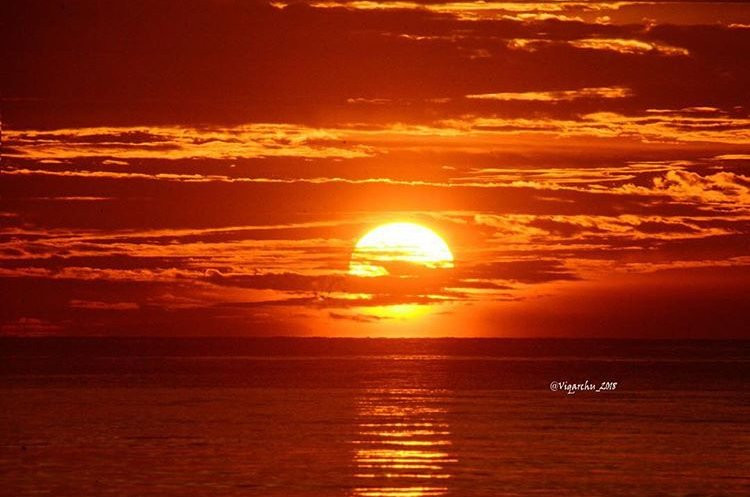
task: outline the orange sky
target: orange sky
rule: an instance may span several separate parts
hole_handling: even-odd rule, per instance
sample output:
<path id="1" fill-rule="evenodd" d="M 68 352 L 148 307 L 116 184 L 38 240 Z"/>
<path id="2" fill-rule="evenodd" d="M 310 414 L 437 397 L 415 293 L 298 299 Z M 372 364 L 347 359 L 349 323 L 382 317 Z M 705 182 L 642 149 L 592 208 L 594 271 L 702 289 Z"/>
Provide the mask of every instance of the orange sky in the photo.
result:
<path id="1" fill-rule="evenodd" d="M 2 169 L 0 176 L 0 330 L 8 335 L 218 335 L 750 337 L 750 63 L 750 6 L 742 2 L 450 2 L 446 1 L 156 1 L 11 1 L 3 28 Z M 444 237 L 456 258 L 454 268 L 412 277 L 357 278 L 346 272 L 357 239 L 378 224 L 406 220 L 429 226 Z M 382 309 L 429 309 L 410 320 Z"/>

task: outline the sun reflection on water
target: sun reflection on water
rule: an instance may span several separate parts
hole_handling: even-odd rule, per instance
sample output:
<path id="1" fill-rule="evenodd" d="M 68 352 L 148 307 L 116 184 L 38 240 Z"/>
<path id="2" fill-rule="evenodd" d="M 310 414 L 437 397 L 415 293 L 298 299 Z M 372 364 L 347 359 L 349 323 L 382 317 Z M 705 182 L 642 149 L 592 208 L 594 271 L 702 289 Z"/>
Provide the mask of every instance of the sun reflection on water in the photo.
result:
<path id="1" fill-rule="evenodd" d="M 359 431 L 357 439 L 353 441 L 354 449 L 355 478 L 362 484 L 354 489 L 353 496 L 362 497 L 428 497 L 445 495 L 447 491 L 446 481 L 452 478 L 451 467 L 457 461 L 451 449 L 450 432 L 443 407 L 438 404 L 441 398 L 438 391 L 427 389 L 370 389 L 358 403 Z"/>

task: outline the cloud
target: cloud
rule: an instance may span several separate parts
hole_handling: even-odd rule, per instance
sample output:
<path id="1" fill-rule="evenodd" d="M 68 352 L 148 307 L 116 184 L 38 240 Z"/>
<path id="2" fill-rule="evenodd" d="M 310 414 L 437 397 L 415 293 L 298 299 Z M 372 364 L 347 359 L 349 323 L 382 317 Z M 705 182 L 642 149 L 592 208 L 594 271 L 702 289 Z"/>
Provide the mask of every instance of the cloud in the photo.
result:
<path id="1" fill-rule="evenodd" d="M 69 305 L 73 308 L 93 310 L 112 311 L 112 310 L 121 311 L 138 310 L 140 307 L 136 302 L 105 302 L 99 301 L 77 300 L 71 300 Z"/>
<path id="2" fill-rule="evenodd" d="M 121 159 L 148 158 L 160 159 L 164 158 L 175 159 L 219 158 L 227 159 L 257 157 L 311 157 L 344 158 L 365 157 L 373 151 L 361 145 L 347 144 L 335 130 L 285 124 L 254 123 L 230 128 L 199 128 L 166 126 L 148 127 L 112 127 L 57 129 L 53 131 L 15 130 L 4 131 L 7 145 L 20 153 L 10 152 L 8 156 L 18 155 L 30 158 L 54 157 L 58 159 L 88 156 L 106 156 L 118 159 L 115 164 L 122 164 Z"/>
<path id="3" fill-rule="evenodd" d="M 663 176 L 653 178 L 653 187 L 641 187 L 630 185 L 623 186 L 621 190 L 630 193 L 666 195 L 678 200 L 689 202 L 699 202 L 709 204 L 724 204 L 731 208 L 750 208 L 750 176 L 746 176 L 724 171 L 706 175 L 701 175 L 697 173 L 683 170 L 671 170 Z"/>
<path id="4" fill-rule="evenodd" d="M 334 1 L 330 0 L 314 0 L 309 3 L 312 7 L 325 9 L 336 8 L 367 11 L 372 10 L 420 10 L 438 14 L 449 15 L 465 21 L 475 21 L 512 18 L 527 20 L 544 20 L 549 19 L 576 20 L 581 18 L 563 15 L 567 13 L 580 13 L 614 10 L 626 2 L 585 2 L 575 1 L 547 2 L 499 2 L 489 1 L 473 2 L 451 1 L 423 3 L 404 0 L 389 0 L 383 1 L 363 0 Z M 287 4 L 279 3 L 278 8 Z"/>
<path id="5" fill-rule="evenodd" d="M 740 29 L 750 26 L 750 18 L 742 2 L 676 2 L 616 0 L 610 1 L 548 1 L 544 2 L 524 1 L 451 1 L 419 2 L 404 0 L 387 0 L 383 1 L 369 0 L 311 0 L 306 4 L 319 9 L 342 9 L 367 12 L 388 11 L 400 12 L 409 11 L 426 12 L 454 18 L 465 22 L 492 21 L 507 19 L 530 22 L 553 19 L 557 21 L 596 23 L 608 25 L 615 24 L 624 25 L 658 23 L 681 25 L 712 25 L 723 23 L 734 29 Z M 274 2 L 279 9 L 298 2 Z M 746 22 L 735 22 L 740 18 Z"/>
<path id="6" fill-rule="evenodd" d="M 526 283 L 537 283 L 564 280 L 578 280 L 578 276 L 560 260 L 550 259 L 520 260 L 516 259 L 511 261 L 498 261 L 474 265 L 464 271 L 464 277 L 469 278 L 479 278 L 487 280 L 495 280 Z"/>
<path id="7" fill-rule="evenodd" d="M 628 115 L 605 111 L 586 113 L 576 118 L 560 119 L 543 116 L 525 117 L 505 117 L 494 115 L 470 115 L 418 125 L 399 123 L 375 124 L 347 123 L 334 128 L 312 128 L 283 124 L 274 125 L 248 124 L 232 128 L 212 129 L 162 127 L 138 128 L 89 128 L 42 131 L 6 131 L 6 142 L 14 151 L 6 156 L 27 159 L 101 157 L 124 159 L 225 159 L 279 157 L 298 157 L 340 159 L 362 158 L 405 150 L 453 149 L 480 152 L 507 145 L 539 149 L 538 139 L 527 136 L 543 134 L 559 138 L 626 139 L 650 143 L 681 142 L 750 145 L 750 119 L 707 112 L 698 107 L 669 111 L 663 109 L 642 115 Z M 468 100 L 568 101 L 587 98 L 618 99 L 630 94 L 624 88 L 602 87 L 556 92 L 517 92 L 468 95 Z M 135 174 L 119 169 L 95 173 L 110 176 Z M 161 172 L 160 177 L 191 179 L 190 175 Z M 50 172 L 63 170 L 47 163 Z M 192 179 L 199 181 L 207 178 L 196 174 Z M 266 181 L 284 181 L 270 178 Z"/>
<path id="8" fill-rule="evenodd" d="M 446 120 L 443 125 L 453 129 L 464 129 L 466 139 L 473 133 L 484 135 L 489 138 L 530 133 L 562 137 L 587 137 L 608 139 L 621 138 L 628 138 L 648 143 L 669 141 L 674 142 L 695 142 L 750 145 L 750 119 L 742 118 L 693 116 L 680 114 L 672 115 L 630 116 L 612 112 L 597 112 L 586 114 L 576 120 L 482 117 L 463 120 Z"/>
<path id="9" fill-rule="evenodd" d="M 536 39 L 515 38 L 508 41 L 507 46 L 511 49 L 516 50 L 535 51 L 541 48 L 565 45 L 579 49 L 615 52 L 624 55 L 634 55 L 653 54 L 662 56 L 681 57 L 689 56 L 690 52 L 685 48 L 668 45 L 661 42 L 619 38 L 586 38 L 570 40 Z"/>
<path id="10" fill-rule="evenodd" d="M 600 87 L 596 88 L 584 88 L 576 90 L 539 91 L 523 92 L 509 92 L 491 93 L 467 95 L 465 98 L 479 100 L 522 101 L 533 101 L 550 102 L 569 101 L 581 99 L 602 99 L 625 98 L 632 95 L 631 90 L 621 87 Z"/>
<path id="11" fill-rule="evenodd" d="M 577 48 L 597 50 L 606 50 L 613 51 L 625 54 L 640 54 L 654 52 L 660 55 L 671 56 L 687 56 L 690 54 L 688 50 L 684 48 L 672 46 L 657 42 L 649 42 L 640 40 L 628 39 L 612 39 L 590 38 L 588 39 L 573 40 L 569 42 L 570 45 Z"/>

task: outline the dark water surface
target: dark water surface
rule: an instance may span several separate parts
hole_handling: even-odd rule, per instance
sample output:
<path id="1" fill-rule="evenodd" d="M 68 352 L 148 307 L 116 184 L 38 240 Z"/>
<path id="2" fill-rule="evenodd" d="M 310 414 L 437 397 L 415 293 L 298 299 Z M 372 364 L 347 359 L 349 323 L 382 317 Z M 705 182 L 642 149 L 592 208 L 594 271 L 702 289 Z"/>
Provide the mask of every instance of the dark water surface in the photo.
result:
<path id="1" fill-rule="evenodd" d="M 334 339 L 38 339 L 0 339 L 0 495 L 265 496 L 578 496 L 750 496 L 750 341 L 623 341 L 474 339 L 418 340 Z M 583 383 L 598 385 L 604 381 L 618 382 L 615 391 L 552 392 L 550 382 Z"/>

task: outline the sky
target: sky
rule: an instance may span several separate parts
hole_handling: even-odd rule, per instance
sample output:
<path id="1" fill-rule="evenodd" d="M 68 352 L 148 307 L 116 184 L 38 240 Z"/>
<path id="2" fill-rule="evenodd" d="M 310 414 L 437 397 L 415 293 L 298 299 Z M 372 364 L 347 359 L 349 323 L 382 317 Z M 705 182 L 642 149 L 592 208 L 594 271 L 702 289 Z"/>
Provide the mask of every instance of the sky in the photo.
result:
<path id="1" fill-rule="evenodd" d="M 750 338 L 750 5 L 742 2 L 650 2 L 242 1 L 28 1 L 7 2 L 2 27 L 2 157 L 0 182 L 0 335 L 127 335 L 131 336 L 238 335 Z M 349 274 L 349 264 L 356 241 L 378 225 L 398 221 L 418 223 L 441 235 L 455 256 L 454 267 L 369 277 Z"/>

